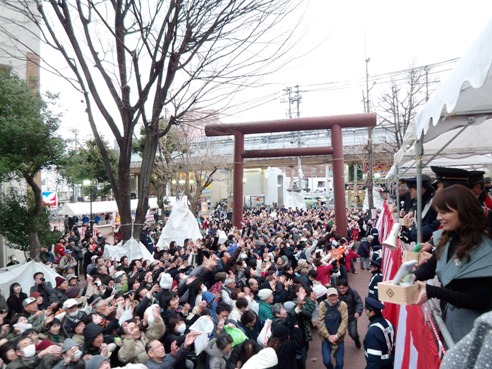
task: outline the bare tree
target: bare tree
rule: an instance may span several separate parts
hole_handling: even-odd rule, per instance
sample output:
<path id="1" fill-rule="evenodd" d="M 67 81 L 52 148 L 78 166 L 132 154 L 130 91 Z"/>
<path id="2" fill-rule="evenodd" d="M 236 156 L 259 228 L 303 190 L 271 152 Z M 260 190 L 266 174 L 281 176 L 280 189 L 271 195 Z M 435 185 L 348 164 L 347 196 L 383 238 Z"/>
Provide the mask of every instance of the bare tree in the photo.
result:
<path id="1" fill-rule="evenodd" d="M 393 77 L 391 81 L 389 91 L 385 93 L 380 97 L 378 105 L 380 109 L 379 114 L 381 120 L 380 124 L 386 127 L 391 137 L 388 143 L 391 143 L 391 149 L 393 153 L 397 152 L 402 146 L 404 136 L 411 122 L 414 118 L 417 112 L 419 107 L 425 103 L 426 97 L 427 77 L 427 68 L 411 68 L 408 72 L 403 81 L 398 81 Z"/>
<path id="2" fill-rule="evenodd" d="M 186 195 L 189 201 L 190 209 L 194 214 L 198 214 L 203 190 L 212 184 L 217 169 L 224 167 L 225 158 L 219 152 L 216 145 L 202 134 L 203 126 L 213 120 L 217 120 L 218 116 L 216 112 L 189 111 L 179 126 L 173 126 L 167 135 L 159 140 L 158 150 L 152 175 L 152 183 L 157 193 L 158 199 L 162 199 L 166 195 L 170 194 L 165 192 L 169 189 L 176 195 Z"/>
<path id="3" fill-rule="evenodd" d="M 172 126 L 179 123 L 189 107 L 206 106 L 218 101 L 228 103 L 235 92 L 247 85 L 248 81 L 279 67 L 273 63 L 289 50 L 288 40 L 296 28 L 290 25 L 281 33 L 273 31 L 300 4 L 300 0 L 120 0 L 103 1 L 41 0 L 0 0 L 4 6 L 22 13 L 26 19 L 38 26 L 40 38 L 63 59 L 71 74 L 52 66 L 52 60 L 41 59 L 51 71 L 66 78 L 83 94 L 90 126 L 104 162 L 121 217 L 123 238 L 129 239 L 131 218 L 130 203 L 130 165 L 133 139 L 137 123 L 143 123 L 146 134 L 138 186 L 138 202 L 136 224 L 143 223 L 148 205 L 148 195 L 159 138 L 167 134 Z M 117 176 L 112 174 L 107 152 L 101 140 L 101 121 L 106 123 L 119 146 L 120 153 Z M 168 124 L 162 128 L 158 124 L 164 106 L 172 112 Z M 9 27 L 1 26 L 1 31 L 17 42 L 22 41 L 14 34 L 9 33 Z M 22 20 L 18 25 L 37 37 Z M 1 20 L 4 25 L 13 22 L 10 18 Z"/>

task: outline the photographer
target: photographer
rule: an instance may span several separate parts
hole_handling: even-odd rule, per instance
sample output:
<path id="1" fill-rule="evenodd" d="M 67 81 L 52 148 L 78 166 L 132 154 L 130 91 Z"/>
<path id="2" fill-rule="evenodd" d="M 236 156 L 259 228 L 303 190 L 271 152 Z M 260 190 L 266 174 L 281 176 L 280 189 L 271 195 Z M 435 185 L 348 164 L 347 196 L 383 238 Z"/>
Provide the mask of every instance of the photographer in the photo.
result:
<path id="1" fill-rule="evenodd" d="M 30 293 L 39 292 L 43 298 L 43 303 L 39 306 L 45 310 L 48 306 L 50 296 L 53 291 L 53 287 L 52 287 L 51 283 L 46 281 L 42 272 L 36 272 L 33 277 L 35 283 L 30 289 Z"/>

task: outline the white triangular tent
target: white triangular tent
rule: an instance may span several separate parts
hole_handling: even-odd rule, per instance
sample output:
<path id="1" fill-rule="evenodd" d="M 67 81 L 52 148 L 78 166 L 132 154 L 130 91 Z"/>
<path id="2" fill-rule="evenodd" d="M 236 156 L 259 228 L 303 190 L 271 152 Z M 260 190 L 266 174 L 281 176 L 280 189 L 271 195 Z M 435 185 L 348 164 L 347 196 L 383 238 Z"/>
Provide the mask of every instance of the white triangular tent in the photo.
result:
<path id="1" fill-rule="evenodd" d="M 304 197 L 305 192 L 287 191 L 286 190 L 285 201 L 284 207 L 289 208 L 296 209 L 294 208 L 302 209 L 306 209 L 306 203 Z"/>
<path id="2" fill-rule="evenodd" d="M 23 292 L 29 295 L 30 289 L 34 284 L 34 280 L 33 276 L 36 272 L 40 272 L 44 273 L 44 278 L 51 283 L 54 288 L 56 285 L 55 278 L 60 275 L 53 269 L 41 263 L 32 261 L 26 263 L 0 269 L 0 290 L 5 297 L 8 297 L 9 293 L 10 285 L 15 282 L 19 283 L 22 287 Z"/>
<path id="3" fill-rule="evenodd" d="M 192 212 L 189 209 L 187 204 L 188 202 L 186 195 L 178 199 L 177 199 L 165 226 L 157 243 L 157 246 L 162 249 L 167 249 L 171 241 L 175 241 L 179 245 L 183 245 L 185 239 L 192 239 L 194 241 L 203 237 L 201 233 L 196 219 Z"/>
<path id="4" fill-rule="evenodd" d="M 137 240 L 132 238 L 124 243 L 123 245 L 112 246 L 106 245 L 104 248 L 104 253 L 103 257 L 106 259 L 108 258 L 112 259 L 115 258 L 119 261 L 120 257 L 127 256 L 130 261 L 138 259 L 149 260 L 154 260 L 153 256 L 148 250 L 141 242 Z"/>

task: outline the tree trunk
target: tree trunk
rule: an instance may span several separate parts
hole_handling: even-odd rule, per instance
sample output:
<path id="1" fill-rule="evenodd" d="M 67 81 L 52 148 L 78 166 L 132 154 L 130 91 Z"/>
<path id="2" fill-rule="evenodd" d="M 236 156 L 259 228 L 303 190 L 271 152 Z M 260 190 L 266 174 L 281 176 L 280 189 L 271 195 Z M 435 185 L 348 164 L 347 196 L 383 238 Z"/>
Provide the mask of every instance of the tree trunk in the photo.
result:
<path id="1" fill-rule="evenodd" d="M 116 198 L 119 214 L 120 212 L 121 223 L 120 227 L 122 235 L 122 239 L 125 241 L 130 239 L 132 234 L 131 200 L 130 171 L 129 171 L 131 159 L 131 140 L 127 140 L 125 144 L 120 146 L 120 156 L 118 166 L 118 195 Z"/>
<path id="2" fill-rule="evenodd" d="M 34 204 L 32 212 L 33 221 L 31 223 L 28 235 L 29 241 L 29 255 L 32 260 L 39 261 L 39 256 L 40 242 L 38 237 L 38 233 L 37 226 L 39 224 L 38 220 L 40 216 L 42 209 L 42 195 L 41 188 L 38 186 L 33 177 L 25 178 L 33 193 L 34 199 Z"/>
<path id="3" fill-rule="evenodd" d="M 139 177 L 138 180 L 139 185 L 138 188 L 138 201 L 136 213 L 136 224 L 135 233 L 138 231 L 138 234 L 134 235 L 134 238 L 138 238 L 143 225 L 145 223 L 147 211 L 149 207 L 148 204 L 148 198 L 150 189 L 151 177 L 158 145 L 158 136 L 159 134 L 157 121 L 156 123 L 148 127 L 146 132 L 148 137 L 146 141 L 142 155 L 142 159 Z"/>

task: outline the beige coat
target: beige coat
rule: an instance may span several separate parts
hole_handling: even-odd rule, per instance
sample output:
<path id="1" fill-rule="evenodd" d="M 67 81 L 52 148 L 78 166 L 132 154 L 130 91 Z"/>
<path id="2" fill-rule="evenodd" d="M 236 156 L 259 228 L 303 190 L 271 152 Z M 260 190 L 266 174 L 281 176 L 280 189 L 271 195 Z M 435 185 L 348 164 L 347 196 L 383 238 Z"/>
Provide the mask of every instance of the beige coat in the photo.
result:
<path id="1" fill-rule="evenodd" d="M 165 335 L 165 326 L 163 320 L 161 319 L 156 319 L 152 327 L 145 332 L 141 332 L 141 335 L 139 339 L 127 338 L 125 337 L 122 342 L 122 346 L 118 352 L 118 357 L 120 361 L 126 364 L 131 363 L 135 364 L 139 363 L 143 364 L 147 362 L 149 358 L 145 350 L 146 343 L 154 339 L 159 339 Z"/>
<path id="2" fill-rule="evenodd" d="M 345 336 L 348 323 L 348 311 L 347 306 L 345 302 L 341 301 L 338 310 L 342 317 L 340 325 L 336 334 L 339 341 L 343 340 Z M 326 306 L 324 301 L 319 304 L 318 313 L 318 332 L 321 339 L 322 340 L 328 339 L 329 334 L 327 329 L 325 325 Z"/>

